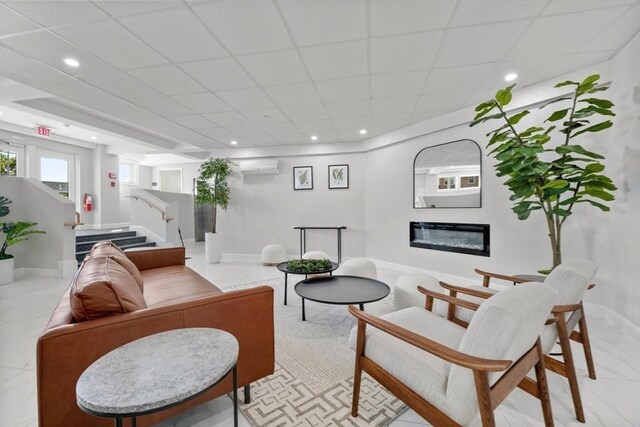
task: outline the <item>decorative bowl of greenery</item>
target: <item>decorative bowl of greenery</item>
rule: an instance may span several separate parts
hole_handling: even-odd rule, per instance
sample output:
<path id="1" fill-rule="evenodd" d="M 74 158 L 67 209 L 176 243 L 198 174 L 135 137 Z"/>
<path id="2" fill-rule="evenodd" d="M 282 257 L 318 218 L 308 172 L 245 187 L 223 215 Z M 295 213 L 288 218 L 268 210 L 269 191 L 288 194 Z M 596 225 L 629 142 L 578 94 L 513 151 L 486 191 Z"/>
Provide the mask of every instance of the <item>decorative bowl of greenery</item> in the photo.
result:
<path id="1" fill-rule="evenodd" d="M 324 272 L 328 271 L 332 269 L 332 264 L 330 260 L 326 259 L 295 259 L 287 262 L 287 269 L 291 272 L 308 274 L 309 273 L 315 273 Z"/>

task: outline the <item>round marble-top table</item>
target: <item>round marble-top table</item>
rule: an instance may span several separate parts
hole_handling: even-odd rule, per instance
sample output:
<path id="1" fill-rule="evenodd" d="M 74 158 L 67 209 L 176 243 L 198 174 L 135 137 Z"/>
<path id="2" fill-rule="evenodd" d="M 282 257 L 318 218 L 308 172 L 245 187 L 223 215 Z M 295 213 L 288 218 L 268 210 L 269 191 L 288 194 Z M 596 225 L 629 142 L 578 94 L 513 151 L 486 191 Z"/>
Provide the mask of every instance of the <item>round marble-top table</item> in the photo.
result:
<path id="1" fill-rule="evenodd" d="M 89 366 L 80 377 L 76 386 L 77 405 L 85 412 L 96 416 L 114 418 L 116 426 L 121 427 L 123 418 L 131 418 L 134 427 L 137 416 L 162 411 L 196 397 L 210 389 L 224 379 L 229 373 L 233 372 L 233 391 L 234 425 L 237 426 L 237 374 L 236 365 L 240 346 L 235 337 L 227 332 L 210 328 L 186 328 L 159 333 L 136 340 L 109 352 Z"/>

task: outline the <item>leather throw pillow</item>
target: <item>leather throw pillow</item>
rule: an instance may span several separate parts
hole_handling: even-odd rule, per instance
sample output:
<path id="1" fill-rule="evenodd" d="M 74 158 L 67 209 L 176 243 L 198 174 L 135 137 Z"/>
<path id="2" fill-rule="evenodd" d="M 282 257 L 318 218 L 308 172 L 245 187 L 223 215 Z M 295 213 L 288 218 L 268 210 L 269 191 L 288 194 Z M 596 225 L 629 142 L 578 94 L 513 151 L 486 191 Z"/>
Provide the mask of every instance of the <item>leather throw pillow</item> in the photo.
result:
<path id="1" fill-rule="evenodd" d="M 102 241 L 95 244 L 92 248 L 88 256 L 92 258 L 101 257 L 111 257 L 130 273 L 140 289 L 140 292 L 144 292 L 143 281 L 142 275 L 136 266 L 126 255 L 121 249 L 110 241 Z"/>

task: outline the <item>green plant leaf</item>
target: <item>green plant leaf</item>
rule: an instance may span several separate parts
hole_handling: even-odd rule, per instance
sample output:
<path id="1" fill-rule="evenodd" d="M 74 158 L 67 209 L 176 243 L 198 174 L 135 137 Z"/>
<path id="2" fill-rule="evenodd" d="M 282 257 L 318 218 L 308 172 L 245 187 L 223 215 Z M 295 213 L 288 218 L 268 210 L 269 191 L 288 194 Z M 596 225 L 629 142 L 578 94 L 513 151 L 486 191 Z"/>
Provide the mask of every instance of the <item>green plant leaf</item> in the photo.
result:
<path id="1" fill-rule="evenodd" d="M 586 132 L 598 132 L 608 128 L 612 126 L 614 124 L 609 120 L 602 122 L 592 126 L 586 128 L 579 131 L 572 135 L 571 134 L 571 138 L 574 138 Z"/>
<path id="2" fill-rule="evenodd" d="M 543 186 L 542 185 L 542 189 L 565 188 L 564 187 L 569 187 L 569 182 L 565 180 L 561 179 L 549 182 Z"/>
<path id="3" fill-rule="evenodd" d="M 580 84 L 577 82 L 575 82 L 567 80 L 568 81 L 561 82 L 556 84 L 554 87 L 557 88 L 566 86 L 571 85 L 579 86 Z"/>
<path id="4" fill-rule="evenodd" d="M 589 157 L 597 159 L 604 159 L 604 157 L 596 153 L 589 151 L 585 149 L 579 145 L 561 145 L 556 148 L 555 151 L 560 154 L 564 154 L 575 153 L 583 155 Z"/>
<path id="5" fill-rule="evenodd" d="M 546 107 L 551 104 L 567 100 L 571 100 L 573 98 L 569 97 L 560 97 L 547 102 L 538 108 L 541 109 L 542 109 Z"/>
<path id="6" fill-rule="evenodd" d="M 572 212 L 568 210 L 560 208 L 555 208 L 551 210 L 550 209 L 549 213 L 563 217 L 565 217 L 571 215 Z"/>
<path id="7" fill-rule="evenodd" d="M 614 106 L 613 102 L 610 101 L 605 99 L 595 98 L 586 98 L 584 99 L 580 99 L 579 102 L 585 102 L 596 106 L 601 108 L 608 109 L 609 109 Z"/>
<path id="8" fill-rule="evenodd" d="M 586 86 L 591 84 L 595 82 L 600 79 L 600 75 L 598 74 L 594 74 L 585 78 L 580 84 L 580 86 Z"/>
<path id="9" fill-rule="evenodd" d="M 551 121 L 552 122 L 557 121 L 562 119 L 566 116 L 569 111 L 569 108 L 568 108 L 556 111 L 549 116 L 550 117 L 545 120 L 545 122 Z"/>
<path id="10" fill-rule="evenodd" d="M 505 88 L 498 90 L 495 95 L 495 100 L 498 104 L 498 105 L 502 107 L 509 104 L 512 98 L 512 94 L 511 91 L 515 84 L 514 84 Z"/>
<path id="11" fill-rule="evenodd" d="M 586 194 L 590 196 L 595 197 L 602 200 L 608 201 L 612 201 L 616 198 L 614 196 L 606 191 L 597 188 L 589 187 L 585 187 L 582 193 Z"/>
<path id="12" fill-rule="evenodd" d="M 509 118 L 508 119 L 509 124 L 514 125 L 515 125 L 524 117 L 530 113 L 528 110 L 525 110 L 521 112 L 514 115 Z"/>
<path id="13" fill-rule="evenodd" d="M 6 197 L 4 196 L 0 196 L 0 217 L 4 217 L 10 213 L 10 209 L 8 205 L 12 203 L 12 201 Z"/>
<path id="14" fill-rule="evenodd" d="M 610 208 L 607 206 L 592 200 L 587 200 L 589 199 L 583 201 L 586 202 L 596 207 L 597 207 L 603 211 L 606 212 L 610 211 Z"/>

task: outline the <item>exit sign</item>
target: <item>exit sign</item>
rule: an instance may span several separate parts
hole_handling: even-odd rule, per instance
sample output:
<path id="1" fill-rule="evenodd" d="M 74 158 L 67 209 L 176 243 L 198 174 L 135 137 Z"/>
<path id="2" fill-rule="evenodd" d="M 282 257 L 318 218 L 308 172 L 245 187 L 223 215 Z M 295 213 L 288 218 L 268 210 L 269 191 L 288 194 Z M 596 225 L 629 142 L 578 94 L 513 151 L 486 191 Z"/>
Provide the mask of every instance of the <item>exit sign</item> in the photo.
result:
<path id="1" fill-rule="evenodd" d="M 50 129 L 45 127 L 37 127 L 37 131 L 38 135 L 50 137 Z"/>

